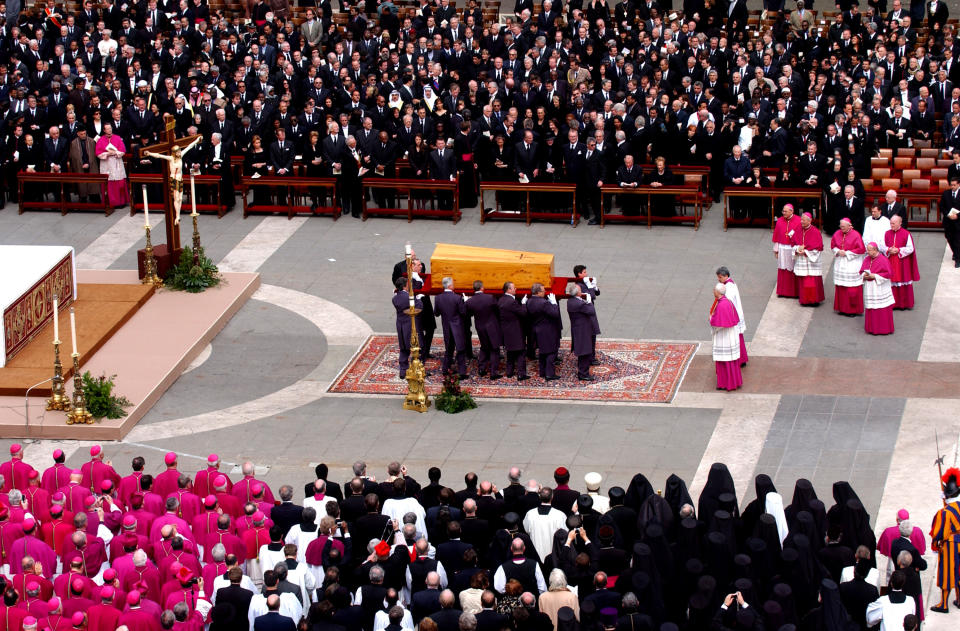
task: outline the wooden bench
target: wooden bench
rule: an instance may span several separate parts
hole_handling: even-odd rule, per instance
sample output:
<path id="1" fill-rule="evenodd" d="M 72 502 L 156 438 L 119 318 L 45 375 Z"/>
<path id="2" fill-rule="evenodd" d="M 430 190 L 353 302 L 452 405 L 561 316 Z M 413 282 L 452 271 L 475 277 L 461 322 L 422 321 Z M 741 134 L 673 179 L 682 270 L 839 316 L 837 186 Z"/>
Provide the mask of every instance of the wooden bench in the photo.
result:
<path id="1" fill-rule="evenodd" d="M 298 214 L 324 215 L 330 216 L 335 220 L 341 216 L 341 209 L 336 203 L 337 178 L 323 177 L 283 177 L 271 176 L 255 178 L 251 176 L 243 176 L 239 183 L 243 205 L 243 218 L 253 213 L 264 213 L 269 214 L 286 213 L 289 219 Z M 248 198 L 248 192 L 255 187 L 267 187 L 284 190 L 287 204 L 275 204 L 253 205 Z M 328 192 L 334 201 L 332 206 L 322 206 L 312 207 L 310 189 L 321 189 Z M 272 196 L 276 191 L 271 191 Z"/>
<path id="2" fill-rule="evenodd" d="M 729 187 L 724 190 L 724 219 L 723 230 L 727 230 L 729 225 L 739 226 L 743 225 L 768 225 L 771 230 L 774 226 L 778 211 L 777 206 L 777 200 L 786 197 L 797 199 L 811 199 L 817 201 L 817 209 L 814 215 L 816 225 L 820 226 L 822 222 L 823 195 L 819 189 L 803 188 L 767 188 Z M 769 224 L 765 221 L 761 224 L 755 219 L 737 219 L 730 216 L 730 198 L 737 198 L 752 199 L 761 198 L 770 200 L 770 217 Z"/>
<path id="3" fill-rule="evenodd" d="M 576 226 L 579 222 L 579 216 L 576 211 L 576 185 L 565 183 L 537 183 L 501 182 L 489 181 L 480 183 L 481 225 L 489 219 L 524 220 L 528 226 L 535 219 L 549 221 L 558 221 L 569 222 L 571 226 Z M 569 195 L 569 212 L 562 210 L 554 212 L 534 208 L 537 204 L 531 202 L 531 195 L 545 194 L 556 193 Z M 502 200 L 500 193 L 511 193 L 523 202 L 517 210 L 504 210 L 501 205 Z M 482 194 L 487 191 L 492 191 L 494 195 L 494 205 L 488 210 L 485 205 Z"/>
<path id="4" fill-rule="evenodd" d="M 913 207 L 920 207 L 925 209 L 924 219 L 915 220 L 909 217 L 909 230 L 920 229 L 933 229 L 938 230 L 942 229 L 941 217 L 939 202 L 942 191 L 938 189 L 920 190 L 904 187 L 897 190 L 898 200 L 904 204 L 904 208 L 908 210 Z M 883 205 L 887 187 L 871 187 L 864 190 L 865 199 L 875 199 L 877 203 Z"/>
<path id="5" fill-rule="evenodd" d="M 616 185 L 604 185 L 601 189 L 601 201 L 600 224 L 603 228 L 607 222 L 634 223 L 646 223 L 649 230 L 654 223 L 693 223 L 694 229 L 698 231 L 703 211 L 702 198 L 700 194 L 700 186 L 693 184 L 683 184 L 681 185 L 666 185 L 662 186 L 640 185 L 636 187 L 623 187 Z M 607 201 L 613 195 L 637 195 L 646 197 L 646 212 L 641 214 L 629 215 L 610 213 L 605 207 Z M 682 208 L 688 204 L 693 206 L 693 215 L 683 213 L 673 216 L 656 216 L 651 213 L 651 203 L 654 197 L 673 196 L 674 202 L 680 204 Z"/>
<path id="6" fill-rule="evenodd" d="M 66 215 L 69 210 L 103 210 L 106 216 L 112 215 L 114 209 L 109 206 L 106 193 L 108 178 L 107 173 L 68 173 L 34 172 L 20 171 L 18 175 L 19 214 L 23 214 L 27 210 L 59 210 L 62 215 Z M 89 202 L 71 201 L 68 196 L 71 191 L 71 184 L 90 184 L 95 183 L 99 185 L 101 202 Z M 43 185 L 40 200 L 33 200 L 25 201 L 24 190 L 24 183 Z M 59 199 L 47 200 L 45 194 L 59 190 Z"/>
<path id="7" fill-rule="evenodd" d="M 364 221 L 371 216 L 405 216 L 409 224 L 416 217 L 431 217 L 450 218 L 455 225 L 461 218 L 461 212 L 459 206 L 459 177 L 455 180 L 430 180 L 399 178 L 385 178 L 369 175 L 362 179 L 362 184 L 364 191 L 361 217 Z M 451 209 L 431 208 L 415 208 L 413 191 L 420 191 L 432 193 L 439 191 L 449 191 L 453 204 Z M 395 207 L 372 207 L 366 198 L 366 191 L 389 189 L 393 195 L 405 195 L 407 199 L 407 204 L 405 208 Z"/>

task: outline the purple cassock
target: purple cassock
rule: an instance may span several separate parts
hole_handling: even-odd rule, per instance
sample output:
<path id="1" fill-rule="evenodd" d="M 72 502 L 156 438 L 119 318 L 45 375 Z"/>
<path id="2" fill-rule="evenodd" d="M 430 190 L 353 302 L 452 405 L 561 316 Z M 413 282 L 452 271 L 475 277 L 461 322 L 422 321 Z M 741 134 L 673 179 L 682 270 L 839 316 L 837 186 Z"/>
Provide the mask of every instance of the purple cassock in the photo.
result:
<path id="1" fill-rule="evenodd" d="M 162 498 L 166 498 L 171 494 L 176 492 L 179 487 L 178 481 L 179 481 L 180 472 L 175 468 L 169 468 L 155 477 L 152 490 Z"/>
<path id="2" fill-rule="evenodd" d="M 79 557 L 83 563 L 83 572 L 89 579 L 97 576 L 103 563 L 108 561 L 105 547 L 102 539 L 95 537 L 88 537 L 87 542 L 83 549 L 76 548 L 69 536 L 64 543 L 64 551 L 62 555 L 63 565 L 68 568 L 72 560 Z"/>
<path id="3" fill-rule="evenodd" d="M 55 465 L 47 469 L 43 473 L 41 486 L 52 495 L 58 490 L 69 483 L 69 478 L 72 470 L 62 463 L 56 463 Z"/>
<path id="4" fill-rule="evenodd" d="M 116 472 L 113 467 L 97 459 L 94 459 L 82 465 L 81 470 L 83 475 L 81 483 L 84 487 L 90 489 L 95 493 L 99 493 L 102 488 L 102 482 L 109 479 L 113 484 L 114 488 L 117 488 L 122 478 Z"/>
<path id="5" fill-rule="evenodd" d="M 740 362 L 739 339 L 739 334 L 736 328 L 740 320 L 734 304 L 722 294 L 711 311 L 709 322 L 714 329 L 713 342 L 713 356 L 716 365 L 717 383 L 717 389 L 735 390 L 743 384 Z"/>
<path id="6" fill-rule="evenodd" d="M 581 297 L 571 297 L 567 302 L 567 310 L 570 321 L 573 353 L 578 357 L 578 378 L 583 379 L 589 377 L 589 368 L 594 350 L 593 346 L 594 336 L 599 333 L 599 327 L 596 320 L 596 311 L 592 304 L 588 303 Z"/>
<path id="7" fill-rule="evenodd" d="M 466 351 L 470 342 L 467 338 L 464 326 L 466 319 L 466 309 L 465 304 L 460 295 L 450 290 L 446 290 L 434 299 L 434 313 L 440 314 L 445 347 L 445 353 L 442 363 L 442 372 L 447 374 L 455 355 L 460 378 L 468 377 L 466 362 Z"/>
<path id="8" fill-rule="evenodd" d="M 57 559 L 56 555 L 49 545 L 31 534 L 27 534 L 13 543 L 9 556 L 11 568 L 20 568 L 24 557 L 29 556 L 42 564 L 42 573 L 45 578 L 51 578 L 57 568 Z"/>
<path id="9" fill-rule="evenodd" d="M 503 344 L 499 318 L 498 316 L 496 299 L 492 296 L 481 291 L 469 298 L 466 303 L 467 315 L 473 317 L 480 344 L 480 349 L 478 357 L 478 367 L 481 375 L 488 372 L 492 378 L 498 378 L 499 350 Z"/>
<path id="10" fill-rule="evenodd" d="M 515 373 L 519 380 L 527 379 L 525 354 L 526 346 L 524 336 L 523 323 L 527 315 L 526 307 L 520 303 L 516 296 L 511 294 L 505 294 L 498 300 L 498 306 L 500 325 L 504 346 L 507 352 L 507 364 L 506 375 L 511 378 Z"/>
<path id="11" fill-rule="evenodd" d="M 537 342 L 539 361 L 539 376 L 542 378 L 555 377 L 554 361 L 558 352 L 562 325 L 560 307 L 541 296 L 531 296 L 528 300 L 526 307 Z"/>
<path id="12" fill-rule="evenodd" d="M 12 460 L 0 464 L 0 474 L 4 479 L 3 492 L 5 493 L 14 488 L 23 492 L 29 487 L 29 475 L 33 468 L 28 464 L 18 459 L 10 459 Z"/>
<path id="13" fill-rule="evenodd" d="M 396 327 L 398 336 L 399 354 L 399 364 L 400 378 L 403 379 L 409 366 L 411 326 L 410 316 L 405 312 L 409 307 L 409 293 L 405 290 L 399 290 L 394 295 L 392 301 L 396 311 Z M 421 348 L 422 346 L 422 328 L 420 324 L 420 315 L 417 315 L 417 327 L 418 333 L 421 337 Z M 422 309 L 422 302 L 415 298 L 415 308 Z"/>

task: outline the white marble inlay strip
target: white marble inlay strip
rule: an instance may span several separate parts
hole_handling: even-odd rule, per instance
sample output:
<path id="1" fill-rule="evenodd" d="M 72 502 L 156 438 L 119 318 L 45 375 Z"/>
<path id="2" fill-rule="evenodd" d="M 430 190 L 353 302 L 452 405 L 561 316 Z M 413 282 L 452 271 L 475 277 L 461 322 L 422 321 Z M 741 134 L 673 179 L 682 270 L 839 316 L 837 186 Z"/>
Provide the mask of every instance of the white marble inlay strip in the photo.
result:
<path id="1" fill-rule="evenodd" d="M 81 269 L 88 269 L 105 270 L 115 263 L 119 258 L 145 237 L 144 219 L 139 215 L 130 216 L 122 213 L 120 219 L 76 256 L 76 268 Z M 151 231 L 155 234 L 155 230 L 163 221 L 163 214 L 158 212 L 151 219 Z"/>
<path id="2" fill-rule="evenodd" d="M 284 217 L 265 217 L 217 264 L 221 272 L 256 272 L 306 221 L 306 217 L 298 217 L 291 219 Z"/>

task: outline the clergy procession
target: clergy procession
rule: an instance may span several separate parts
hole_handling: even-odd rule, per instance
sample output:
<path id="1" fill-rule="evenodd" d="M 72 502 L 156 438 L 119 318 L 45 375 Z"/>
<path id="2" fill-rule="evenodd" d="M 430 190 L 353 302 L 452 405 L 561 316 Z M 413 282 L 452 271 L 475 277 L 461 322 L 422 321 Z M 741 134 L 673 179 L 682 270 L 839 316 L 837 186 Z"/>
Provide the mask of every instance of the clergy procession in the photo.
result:
<path id="1" fill-rule="evenodd" d="M 467 471 L 462 490 L 444 485 L 452 474 L 431 466 L 423 486 L 398 462 L 390 463 L 381 482 L 362 460 L 353 463 L 353 478 L 341 484 L 329 479 L 327 465 L 318 465 L 301 498 L 289 483 L 272 490 L 247 461 L 234 481 L 213 453 L 199 472 L 181 470 L 177 453 L 167 452 L 160 467 L 138 456 L 121 476 L 98 444 L 79 470 L 69 469 L 59 448 L 41 473 L 23 461 L 22 446 L 14 444 L 0 470 L 4 493 L 0 516 L 3 599 L 0 614 L 4 630 L 225 630 L 493 630 L 794 630 L 919 629 L 925 615 L 921 583 L 926 545 L 924 534 L 904 509 L 877 518 L 888 525 L 877 539 L 858 493 L 844 480 L 818 493 L 807 478 L 779 492 L 767 474 L 755 476 L 756 498 L 739 508 L 733 478 L 724 463 L 714 463 L 696 502 L 681 477 L 670 475 L 660 491 L 640 472 L 626 486 L 604 487 L 602 474 L 587 471 L 580 485 L 566 466 L 556 467 L 552 481 L 523 480 L 521 468 L 510 467 L 503 487 Z M 960 589 L 960 469 L 943 474 L 944 508 L 934 516 L 929 535 L 939 558 L 937 603 L 929 611 L 946 612 Z M 716 327 L 737 319 L 720 283 L 717 287 Z"/>

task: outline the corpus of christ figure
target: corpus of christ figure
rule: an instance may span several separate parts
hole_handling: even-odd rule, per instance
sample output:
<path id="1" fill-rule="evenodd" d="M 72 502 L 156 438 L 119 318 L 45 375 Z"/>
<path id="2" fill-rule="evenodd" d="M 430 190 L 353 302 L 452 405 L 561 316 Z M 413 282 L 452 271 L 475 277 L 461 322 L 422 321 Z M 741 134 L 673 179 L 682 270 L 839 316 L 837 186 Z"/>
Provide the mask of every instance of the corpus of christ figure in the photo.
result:
<path id="1" fill-rule="evenodd" d="M 144 151 L 143 155 L 164 160 L 168 162 L 169 174 L 169 182 L 175 214 L 174 225 L 179 225 L 183 194 L 183 177 L 182 166 L 183 168 L 182 156 L 201 141 L 201 137 L 199 135 L 194 141 L 182 149 L 175 144 L 172 148 L 172 155 L 166 155 L 149 151 Z"/>

